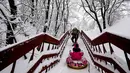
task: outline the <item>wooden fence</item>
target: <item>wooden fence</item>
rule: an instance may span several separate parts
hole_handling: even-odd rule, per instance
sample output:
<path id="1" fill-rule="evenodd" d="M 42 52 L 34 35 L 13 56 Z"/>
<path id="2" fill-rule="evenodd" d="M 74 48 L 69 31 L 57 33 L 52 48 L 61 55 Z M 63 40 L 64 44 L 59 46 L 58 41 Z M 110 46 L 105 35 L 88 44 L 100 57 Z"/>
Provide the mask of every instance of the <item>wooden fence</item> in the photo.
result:
<path id="1" fill-rule="evenodd" d="M 95 66 L 100 72 L 104 73 L 108 72 L 106 73 L 113 73 L 117 72 L 124 73 L 130 73 L 130 58 L 129 60 L 128 56 L 130 53 L 130 40 L 116 35 L 106 32 L 101 35 L 93 40 L 91 40 L 82 30 L 81 34 L 82 40 L 83 38 L 84 44 L 85 44 L 89 54 L 92 60 L 95 65 Z M 114 49 L 112 45 L 113 45 L 117 47 L 119 48 L 117 49 L 121 49 L 124 53 L 125 61 L 127 62 L 123 62 L 122 65 L 120 59 L 116 59 L 119 57 L 114 55 L 114 50 L 112 49 Z M 103 45 L 107 43 L 109 46 L 109 48 Z M 106 51 L 109 49 L 111 51 Z"/>
<path id="2" fill-rule="evenodd" d="M 64 44 L 66 43 L 63 43 L 67 41 L 66 37 L 67 38 L 69 36 L 68 34 L 70 33 L 66 32 L 61 38 L 62 39 L 58 40 L 46 34 L 41 34 L 30 39 L 23 42 L 19 43 L 15 45 L 9 46 L 11 47 L 4 49 L 6 50 L 0 51 L 0 71 L 1 71 L 5 68 L 11 64 L 13 64 L 12 68 L 10 73 L 14 73 L 15 67 L 17 63 L 17 61 L 19 58 L 23 57 L 26 59 L 24 60 L 29 59 L 29 62 L 34 60 L 35 51 L 37 50 L 42 53 L 42 51 L 43 53 L 45 48 L 44 47 L 45 42 L 47 44 L 49 44 L 47 48 L 45 49 L 49 50 L 53 50 L 58 49 L 60 48 L 59 52 L 55 53 L 52 53 L 44 55 L 44 54 L 40 57 L 38 61 L 36 61 L 36 62 L 28 72 L 29 73 L 33 73 L 38 66 L 42 61 L 44 59 L 50 58 L 52 57 L 56 57 L 60 56 L 63 49 L 63 46 L 65 46 Z M 44 67 L 43 68 L 41 71 L 46 70 L 48 70 L 46 69 L 52 66 L 58 62 L 60 61 L 57 59 L 48 66 Z M 27 57 L 26 54 L 29 52 L 32 51 L 31 55 L 29 56 L 31 57 Z M 53 45 L 50 49 L 50 44 Z M 59 47 L 62 46 L 61 48 Z"/>

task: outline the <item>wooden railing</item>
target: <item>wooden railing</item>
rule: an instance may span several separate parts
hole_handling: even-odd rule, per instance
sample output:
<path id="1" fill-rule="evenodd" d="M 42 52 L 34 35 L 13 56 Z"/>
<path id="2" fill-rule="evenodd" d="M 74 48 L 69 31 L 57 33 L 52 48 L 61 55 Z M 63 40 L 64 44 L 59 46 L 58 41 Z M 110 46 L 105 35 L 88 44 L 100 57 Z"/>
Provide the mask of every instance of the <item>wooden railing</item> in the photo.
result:
<path id="1" fill-rule="evenodd" d="M 1 51 L 0 52 L 0 71 L 1 71 L 7 67 L 11 64 L 13 64 L 12 69 L 11 67 L 11 72 L 9 73 L 14 73 L 15 69 L 15 67 L 17 64 L 17 60 L 22 57 L 24 57 L 25 60 L 28 59 L 28 63 L 29 63 L 34 60 L 35 56 L 37 55 L 36 52 L 37 50 L 40 56 L 42 53 L 43 55 L 39 57 L 39 58 L 36 62 L 35 60 L 35 64 L 33 64 L 32 69 L 31 67 L 28 71 L 28 73 L 33 73 L 37 67 L 38 67 L 40 63 L 42 63 L 44 59 L 47 59 L 53 57 L 58 57 L 62 54 L 61 51 L 63 50 L 63 46 L 65 46 L 64 44 L 66 43 L 63 43 L 67 41 L 67 39 L 66 39 L 69 33 L 67 31 L 60 40 L 58 40 L 46 34 L 40 34 L 32 38 L 30 38 L 30 39 L 20 43 L 18 43 L 9 47 L 5 48 L 5 50 Z M 45 68 L 40 71 L 46 70 L 48 70 L 46 69 L 52 66 L 58 62 L 59 62 L 59 59 L 57 59 L 48 66 L 46 64 L 46 67 L 43 67 Z M 45 48 L 47 51 L 54 50 L 59 50 L 58 52 L 45 54 L 44 53 Z M 46 45 L 47 45 L 48 43 L 48 47 L 43 46 Z M 25 55 L 29 53 L 31 55 L 27 56 L 29 55 Z"/>
<path id="2" fill-rule="evenodd" d="M 93 62 L 98 70 L 103 73 L 115 73 L 117 71 L 121 73 L 129 73 L 130 71 L 130 58 L 129 60 L 128 56 L 130 53 L 130 40 L 116 35 L 106 32 L 101 35 L 93 40 L 91 40 L 82 30 L 81 35 L 81 36 L 85 44 L 89 54 Z M 121 61 L 119 59 L 115 59 L 119 57 L 114 55 L 116 54 L 113 54 L 117 51 L 114 52 L 113 48 L 114 49 L 112 45 L 113 45 L 124 51 L 124 55 L 126 62 L 122 62 L 122 65 L 121 63 L 120 65 Z M 106 44 L 110 47 L 106 47 L 105 45 Z M 111 51 L 106 51 L 109 49 Z M 125 65 L 125 69 L 124 67 Z"/>

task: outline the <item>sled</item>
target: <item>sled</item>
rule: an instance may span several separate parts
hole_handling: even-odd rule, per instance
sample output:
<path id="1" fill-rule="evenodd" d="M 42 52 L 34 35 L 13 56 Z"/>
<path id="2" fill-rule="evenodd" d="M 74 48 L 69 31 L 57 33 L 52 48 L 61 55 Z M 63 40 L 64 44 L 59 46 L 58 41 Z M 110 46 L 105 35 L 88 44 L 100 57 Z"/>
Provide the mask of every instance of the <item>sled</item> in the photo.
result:
<path id="1" fill-rule="evenodd" d="M 83 57 L 81 60 L 74 60 L 69 56 L 66 60 L 67 66 L 74 69 L 83 69 L 87 67 L 88 63 L 88 60 L 87 62 L 86 58 Z"/>

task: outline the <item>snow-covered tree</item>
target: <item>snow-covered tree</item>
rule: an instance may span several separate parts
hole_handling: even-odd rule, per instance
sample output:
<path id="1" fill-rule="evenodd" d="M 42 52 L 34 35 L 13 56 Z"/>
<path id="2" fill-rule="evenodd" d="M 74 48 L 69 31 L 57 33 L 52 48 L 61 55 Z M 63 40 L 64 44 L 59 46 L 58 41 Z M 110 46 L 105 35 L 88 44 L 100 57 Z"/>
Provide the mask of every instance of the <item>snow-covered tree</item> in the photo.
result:
<path id="1" fill-rule="evenodd" d="M 13 44 L 15 42 L 22 40 L 22 39 L 18 37 L 26 38 L 31 37 L 29 36 L 34 35 L 44 31 L 44 29 L 47 25 L 47 31 L 46 33 L 52 34 L 52 35 L 57 37 L 64 33 L 68 30 L 68 24 L 69 8 L 69 4 L 70 0 L 60 0 L 62 1 L 56 0 L 1 0 L 0 3 L 0 25 L 4 27 L 2 27 L 0 28 L 0 32 L 1 36 L 0 46 L 1 47 L 4 41 L 4 45 L 9 44 Z"/>
<path id="2" fill-rule="evenodd" d="M 102 30 L 106 28 L 106 26 L 110 24 L 111 18 L 111 17 L 116 10 L 117 9 L 118 9 L 121 4 L 124 0 L 81 0 L 82 4 L 83 7 L 87 14 L 89 14 L 96 22 L 99 28 L 100 32 L 102 32 Z"/>

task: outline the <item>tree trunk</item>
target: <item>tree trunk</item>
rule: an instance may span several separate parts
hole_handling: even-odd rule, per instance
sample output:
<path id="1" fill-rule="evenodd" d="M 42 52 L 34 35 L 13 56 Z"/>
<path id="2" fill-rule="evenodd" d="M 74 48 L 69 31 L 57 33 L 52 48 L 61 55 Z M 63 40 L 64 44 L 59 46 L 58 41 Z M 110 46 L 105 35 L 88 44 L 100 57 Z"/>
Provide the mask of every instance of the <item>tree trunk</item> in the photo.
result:
<path id="1" fill-rule="evenodd" d="M 31 5 L 32 3 L 31 13 L 33 17 L 34 15 L 34 0 L 32 0 Z"/>
<path id="2" fill-rule="evenodd" d="M 13 15 L 17 15 L 17 6 L 16 8 L 14 0 L 8 0 L 10 6 L 11 14 Z"/>
<path id="3" fill-rule="evenodd" d="M 13 15 L 13 18 L 9 19 L 12 21 L 16 19 L 17 11 L 17 6 L 16 8 L 14 0 L 8 0 L 10 7 L 11 14 Z M 13 28 L 14 30 L 17 26 L 17 25 L 13 23 L 11 24 Z"/>
<path id="4" fill-rule="evenodd" d="M 12 44 L 17 42 L 12 29 L 10 24 L 8 22 L 7 25 L 7 29 L 6 40 L 6 44 Z"/>
<path id="5" fill-rule="evenodd" d="M 66 16 L 64 21 L 65 23 L 64 22 L 65 28 L 64 28 L 66 31 L 66 27 L 68 23 L 69 11 L 69 0 L 66 0 Z M 64 32 L 65 34 L 65 31 Z"/>
<path id="6" fill-rule="evenodd" d="M 7 24 L 7 29 L 6 40 L 6 44 L 12 44 L 17 42 L 14 35 L 13 31 L 16 27 L 16 24 L 12 23 L 11 25 L 8 21 Z M 17 6 L 16 8 L 14 0 L 8 0 L 10 7 L 11 13 L 14 17 L 10 19 L 12 21 L 16 19 L 17 11 Z M 4 13 L 3 14 L 7 20 L 8 20 L 8 19 Z"/>
<path id="7" fill-rule="evenodd" d="M 98 25 L 100 32 L 102 32 L 102 28 L 98 19 L 98 17 L 96 13 L 94 12 L 95 17 L 97 25 Z"/>
<path id="8" fill-rule="evenodd" d="M 48 25 L 49 30 L 50 28 L 50 26 L 53 13 L 54 9 L 54 1 L 52 0 L 52 7 L 50 16 L 49 20 L 50 18 Z"/>
<path id="9" fill-rule="evenodd" d="M 50 0 L 46 0 L 49 1 L 47 3 L 46 14 L 45 23 L 47 23 L 49 14 L 50 4 L 51 1 Z"/>

